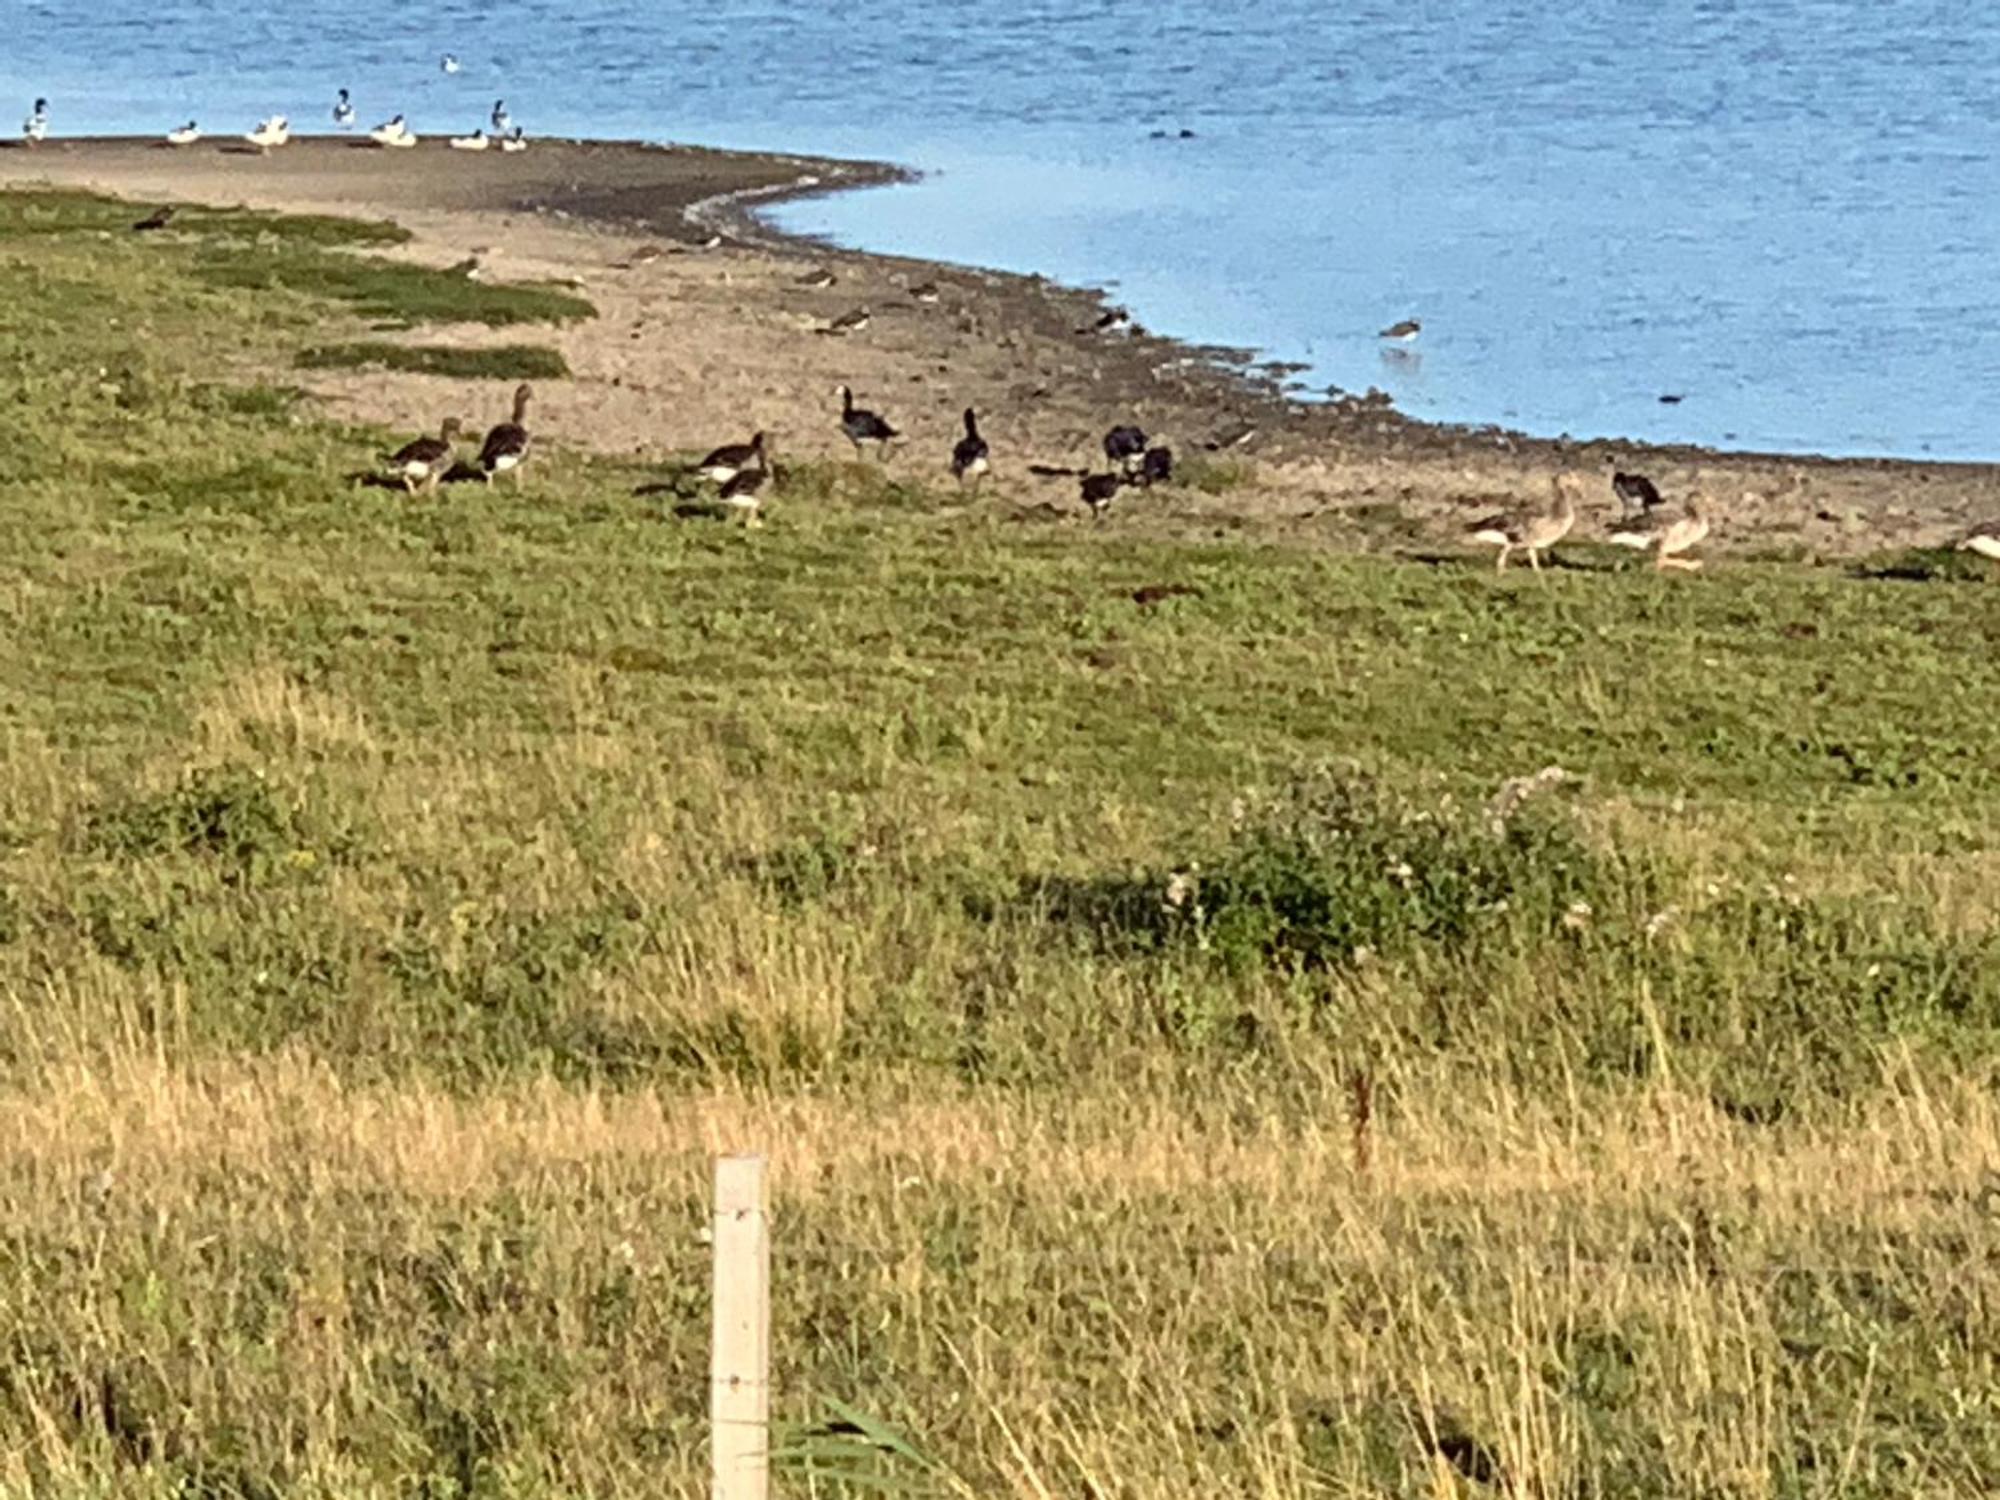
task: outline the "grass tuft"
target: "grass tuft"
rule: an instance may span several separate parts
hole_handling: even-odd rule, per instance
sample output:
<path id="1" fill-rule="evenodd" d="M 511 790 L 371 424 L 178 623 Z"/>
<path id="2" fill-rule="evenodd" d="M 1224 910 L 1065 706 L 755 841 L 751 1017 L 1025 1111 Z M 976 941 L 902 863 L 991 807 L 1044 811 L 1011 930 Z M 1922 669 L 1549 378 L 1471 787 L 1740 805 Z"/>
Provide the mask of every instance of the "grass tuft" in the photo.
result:
<path id="1" fill-rule="evenodd" d="M 373 341 L 311 346 L 299 352 L 296 364 L 305 369 L 381 369 L 462 379 L 541 380 L 568 378 L 571 370 L 560 351 L 543 346 L 513 344 L 488 347 L 413 346 Z"/>

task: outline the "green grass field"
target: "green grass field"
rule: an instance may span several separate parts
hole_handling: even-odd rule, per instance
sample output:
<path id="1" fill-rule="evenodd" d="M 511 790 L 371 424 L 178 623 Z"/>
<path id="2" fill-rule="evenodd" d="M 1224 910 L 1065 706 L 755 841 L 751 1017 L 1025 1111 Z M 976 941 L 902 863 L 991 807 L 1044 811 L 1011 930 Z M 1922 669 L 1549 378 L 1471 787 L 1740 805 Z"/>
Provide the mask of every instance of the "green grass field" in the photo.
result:
<path id="1" fill-rule="evenodd" d="M 1879 578 L 1747 562 L 1671 579 L 1597 559 L 1536 577 L 1261 546 L 1152 539 L 1138 500 L 1103 526 L 1008 523 L 1000 508 L 844 463 L 796 466 L 757 531 L 674 513 L 688 482 L 545 442 L 521 487 L 451 486 L 420 500 L 352 480 L 410 434 L 340 427 L 281 384 L 306 350 L 360 342 L 371 325 L 586 317 L 567 292 L 480 285 L 363 256 L 381 231 L 227 214 L 132 237 L 129 204 L 0 195 L 0 727 L 0 1492 L 68 1496 L 644 1496 L 705 1494 L 707 1157 L 767 1148 L 776 1191 L 776 1397 L 785 1495 L 1674 1497 L 1986 1496 L 1999 1472 L 2000 587 L 1963 569 L 1887 568 Z M 1568 774 L 1507 806 L 1501 787 L 1554 765 Z"/>

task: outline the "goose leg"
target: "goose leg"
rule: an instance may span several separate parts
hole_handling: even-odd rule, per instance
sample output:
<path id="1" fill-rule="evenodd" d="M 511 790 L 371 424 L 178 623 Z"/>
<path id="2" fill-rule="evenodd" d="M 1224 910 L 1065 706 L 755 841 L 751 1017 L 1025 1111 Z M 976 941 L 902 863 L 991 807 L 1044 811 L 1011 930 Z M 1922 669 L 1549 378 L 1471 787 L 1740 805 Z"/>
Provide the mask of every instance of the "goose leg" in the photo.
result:
<path id="1" fill-rule="evenodd" d="M 1501 547 L 1496 560 L 1496 572 L 1503 572 L 1512 550 L 1512 544 L 1506 544 Z"/>
<path id="2" fill-rule="evenodd" d="M 1542 571 L 1538 550 L 1531 547 L 1526 550 L 1533 571 L 1538 574 Z"/>

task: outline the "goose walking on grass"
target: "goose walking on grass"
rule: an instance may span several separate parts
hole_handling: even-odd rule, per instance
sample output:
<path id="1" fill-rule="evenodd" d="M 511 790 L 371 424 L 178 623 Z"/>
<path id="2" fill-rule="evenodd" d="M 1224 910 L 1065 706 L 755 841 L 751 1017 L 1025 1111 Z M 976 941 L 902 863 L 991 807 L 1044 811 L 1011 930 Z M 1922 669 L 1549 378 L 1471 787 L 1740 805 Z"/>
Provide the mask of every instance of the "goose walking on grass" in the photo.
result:
<path id="1" fill-rule="evenodd" d="M 274 115 L 260 122 L 254 130 L 246 135 L 246 142 L 258 148 L 259 153 L 264 153 L 274 147 L 282 146 L 289 141 L 289 123 L 284 115 Z"/>
<path id="2" fill-rule="evenodd" d="M 1470 539 L 1500 548 L 1495 571 L 1503 571 L 1514 550 L 1525 551 L 1533 571 L 1541 572 L 1541 556 L 1569 534 L 1576 521 L 1575 501 L 1562 475 L 1550 478 L 1550 498 L 1544 503 L 1527 505 L 1485 517 L 1466 528 Z"/>
<path id="3" fill-rule="evenodd" d="M 530 447 L 530 435 L 525 426 L 525 418 L 533 393 L 530 385 L 523 383 L 514 392 L 512 418 L 489 429 L 479 456 L 479 465 L 489 485 L 497 474 L 511 472 L 517 485 Z"/>
<path id="4" fill-rule="evenodd" d="M 46 138 L 50 125 L 48 99 L 38 97 L 34 102 L 32 110 L 22 125 L 22 137 L 29 146 L 37 145 Z"/>
<path id="5" fill-rule="evenodd" d="M 354 125 L 356 118 L 356 111 L 351 101 L 349 89 L 341 88 L 332 111 L 332 119 L 337 128 L 344 130 L 350 129 Z"/>
<path id="6" fill-rule="evenodd" d="M 968 407 L 963 413 L 964 436 L 954 445 L 950 469 L 962 489 L 969 485 L 976 491 L 980 482 L 990 469 L 990 447 L 979 432 L 975 410 Z"/>
<path id="7" fill-rule="evenodd" d="M 766 456 L 766 434 L 758 430 L 749 443 L 728 444 L 718 447 L 702 459 L 695 469 L 701 476 L 719 485 L 725 486 L 751 467 L 761 470 L 768 468 Z"/>
<path id="8" fill-rule="evenodd" d="M 420 484 L 431 491 L 436 489 L 444 474 L 453 465 L 456 439 L 461 430 L 461 421 L 455 416 L 444 419 L 438 436 L 418 438 L 397 451 L 388 461 L 408 492 L 414 494 Z"/>
<path id="9" fill-rule="evenodd" d="M 197 143 L 202 136 L 196 121 L 191 119 L 183 125 L 168 132 L 165 137 L 166 144 L 175 147 L 184 147 Z"/>
<path id="10" fill-rule="evenodd" d="M 742 469 L 721 487 L 719 500 L 728 511 L 741 516 L 746 527 L 761 526 L 760 510 L 764 492 L 769 485 L 771 477 L 768 468 L 760 467 Z"/>
<path id="11" fill-rule="evenodd" d="M 1101 521 L 1119 492 L 1129 481 L 1122 473 L 1113 472 L 1102 474 L 1087 474 L 1082 477 L 1080 484 L 1081 499 L 1094 518 Z"/>
<path id="12" fill-rule="evenodd" d="M 511 116 L 506 108 L 504 99 L 496 99 L 490 117 L 491 132 L 496 136 L 504 136 L 510 133 L 513 127 Z"/>
<path id="13" fill-rule="evenodd" d="M 1109 430 L 1103 440 L 1103 450 L 1108 461 L 1128 476 L 1134 473 L 1148 447 L 1147 434 L 1135 425 L 1118 425 Z"/>
<path id="14" fill-rule="evenodd" d="M 876 443 L 879 458 L 886 458 L 888 448 L 901 434 L 877 412 L 855 406 L 852 390 L 843 383 L 835 389 L 841 400 L 841 431 L 854 446 L 858 458 L 862 457 L 864 444 Z"/>
<path id="15" fill-rule="evenodd" d="M 1705 496 L 1694 494 L 1679 508 L 1660 504 L 1647 508 L 1613 526 L 1607 537 L 1615 545 L 1655 551 L 1655 568 L 1662 571 L 1672 568 L 1694 571 L 1702 568 L 1702 561 L 1684 556 L 1710 534 L 1712 519 Z"/>
<path id="16" fill-rule="evenodd" d="M 1976 527 L 1957 543 L 1957 550 L 1968 551 L 2000 562 L 2000 518 L 1994 518 Z"/>
<path id="17" fill-rule="evenodd" d="M 1628 513 L 1643 513 L 1661 505 L 1662 497 L 1654 483 L 1645 475 L 1618 470 L 1614 462 L 1611 482 L 1614 494 Z"/>

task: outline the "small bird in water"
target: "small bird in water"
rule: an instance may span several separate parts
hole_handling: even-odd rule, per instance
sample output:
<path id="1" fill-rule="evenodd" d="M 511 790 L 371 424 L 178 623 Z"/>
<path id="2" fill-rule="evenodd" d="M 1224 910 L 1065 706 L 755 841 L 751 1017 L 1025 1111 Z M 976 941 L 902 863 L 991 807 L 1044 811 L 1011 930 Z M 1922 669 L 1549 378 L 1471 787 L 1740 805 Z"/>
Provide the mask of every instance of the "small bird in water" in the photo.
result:
<path id="1" fill-rule="evenodd" d="M 855 405 L 852 390 L 843 383 L 835 389 L 842 402 L 841 429 L 856 450 L 857 458 L 862 457 L 863 445 L 870 442 L 877 444 L 879 456 L 885 456 L 890 444 L 901 435 L 888 421 L 875 412 Z"/>
<path id="2" fill-rule="evenodd" d="M 351 101 L 349 89 L 341 88 L 332 111 L 332 119 L 335 126 L 345 131 L 353 126 L 356 119 L 356 111 Z"/>
<path id="3" fill-rule="evenodd" d="M 191 119 L 182 126 L 168 132 L 164 138 L 169 146 L 182 147 L 194 144 L 200 140 L 201 134 L 197 122 Z"/>
<path id="4" fill-rule="evenodd" d="M 953 448 L 950 469 L 962 488 L 970 485 L 976 492 L 979 482 L 990 470 L 990 448 L 978 430 L 976 412 L 968 407 L 963 413 L 964 435 Z"/>
<path id="5" fill-rule="evenodd" d="M 872 315 L 868 307 L 864 306 L 855 309 L 831 321 L 821 332 L 835 336 L 844 336 L 860 332 L 866 329 L 872 320 Z"/>
<path id="6" fill-rule="evenodd" d="M 1148 446 L 1147 434 L 1135 425 L 1118 425 L 1109 430 L 1103 440 L 1103 450 L 1108 461 L 1128 476 L 1132 474 L 1142 460 Z"/>
<path id="7" fill-rule="evenodd" d="M 1496 571 L 1503 570 L 1513 551 L 1526 551 L 1533 571 L 1541 572 L 1540 555 L 1562 540 L 1573 527 L 1577 516 L 1574 499 L 1562 474 L 1550 478 L 1551 500 L 1541 505 L 1529 505 L 1482 518 L 1466 528 L 1470 539 L 1499 547 Z"/>
<path id="8" fill-rule="evenodd" d="M 439 436 L 418 438 L 397 451 L 388 461 L 401 479 L 407 492 L 414 494 L 419 484 L 435 491 L 444 473 L 452 466 L 455 442 L 462 425 L 459 418 L 452 416 L 442 421 Z"/>
<path id="9" fill-rule="evenodd" d="M 1121 488 L 1128 482 L 1124 475 L 1115 472 L 1103 474 L 1087 474 L 1082 477 L 1080 484 L 1081 499 L 1094 518 L 1101 521 Z"/>
<path id="10" fill-rule="evenodd" d="M 134 232 L 147 232 L 160 230 L 166 228 L 175 216 L 176 209 L 171 205 L 159 207 L 146 217 L 131 226 Z"/>
<path id="11" fill-rule="evenodd" d="M 36 98 L 31 113 L 23 123 L 22 134 L 24 141 L 31 146 L 38 144 L 46 138 L 50 124 L 48 99 Z"/>
<path id="12" fill-rule="evenodd" d="M 525 426 L 526 413 L 533 394 L 531 386 L 523 382 L 515 392 L 511 419 L 490 429 L 485 439 L 479 458 L 479 465 L 489 485 L 497 474 L 511 472 L 518 487 L 523 465 L 529 453 L 531 438 Z"/>
<path id="13" fill-rule="evenodd" d="M 268 152 L 270 148 L 286 144 L 289 139 L 289 122 L 284 115 L 274 115 L 260 122 L 254 130 L 245 136 L 247 142 L 257 147 L 260 153 Z"/>
<path id="14" fill-rule="evenodd" d="M 503 136 L 509 133 L 514 126 L 511 117 L 506 108 L 504 99 L 496 99 L 490 118 L 491 128 L 495 135 Z"/>
<path id="15" fill-rule="evenodd" d="M 461 69 L 460 61 L 455 54 L 447 53 L 440 58 L 440 70 L 447 75 L 460 73 Z"/>
<path id="16" fill-rule="evenodd" d="M 1378 336 L 1383 340 L 1404 343 L 1413 342 L 1421 332 L 1422 326 L 1419 320 L 1413 318 L 1399 321 L 1381 330 Z"/>

